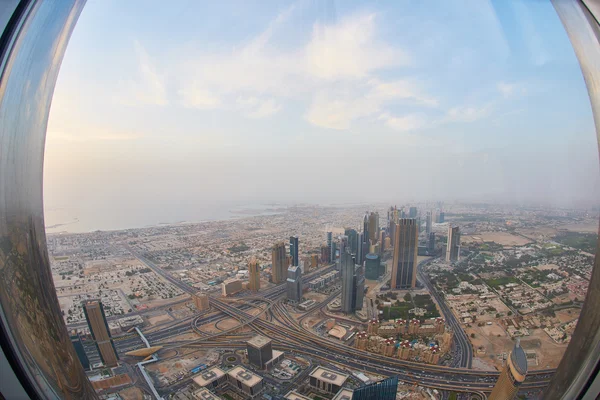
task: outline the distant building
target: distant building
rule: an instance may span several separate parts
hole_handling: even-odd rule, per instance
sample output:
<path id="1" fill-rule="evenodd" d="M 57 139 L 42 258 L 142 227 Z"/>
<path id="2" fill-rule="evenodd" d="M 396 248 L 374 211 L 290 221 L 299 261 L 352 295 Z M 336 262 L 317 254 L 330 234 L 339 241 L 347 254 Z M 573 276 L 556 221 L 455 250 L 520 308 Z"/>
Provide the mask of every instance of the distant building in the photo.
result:
<path id="1" fill-rule="evenodd" d="M 209 296 L 205 294 L 201 293 L 198 293 L 192 297 L 194 297 L 194 303 L 198 311 L 204 311 L 209 309 L 210 307 L 209 300 Z"/>
<path id="2" fill-rule="evenodd" d="M 97 300 L 84 301 L 83 309 L 92 337 L 97 347 L 102 361 L 106 367 L 113 367 L 117 366 L 118 356 L 109 331 L 108 325 L 101 301 Z"/>
<path id="3" fill-rule="evenodd" d="M 455 227 L 449 226 L 446 250 L 446 262 L 452 262 L 460 260 L 460 232 L 459 227 Z"/>
<path id="4" fill-rule="evenodd" d="M 333 236 L 332 232 L 327 232 L 327 246 L 329 250 L 329 255 L 328 262 L 331 263 L 335 262 L 335 251 L 332 247 L 333 243 Z"/>
<path id="5" fill-rule="evenodd" d="M 256 259 L 253 256 L 248 263 L 249 278 L 249 282 L 248 289 L 257 293 L 260 289 L 260 267 Z"/>
<path id="6" fill-rule="evenodd" d="M 286 264 L 286 250 L 284 242 L 280 242 L 275 244 L 272 248 L 272 266 L 271 270 L 272 280 L 273 283 L 278 284 L 286 281 L 287 277 L 287 269 L 289 265 Z"/>
<path id="7" fill-rule="evenodd" d="M 524 351 L 520 345 L 520 341 L 518 339 L 513 349 L 509 355 L 506 365 L 502 371 L 488 399 L 491 400 L 510 400 L 515 398 L 520 386 L 525 379 L 528 369 L 527 358 Z"/>
<path id="8" fill-rule="evenodd" d="M 326 245 L 322 245 L 320 249 L 321 257 L 321 262 L 324 264 L 328 264 L 329 262 L 330 248 Z"/>
<path id="9" fill-rule="evenodd" d="M 290 256 L 292 260 L 292 265 L 294 266 L 298 266 L 299 264 L 299 240 L 297 236 L 291 236 L 290 239 Z"/>
<path id="10" fill-rule="evenodd" d="M 370 235 L 369 234 L 369 215 L 367 211 L 363 219 L 363 235 L 364 233 L 363 239 L 363 243 L 366 243 L 367 245 L 367 250 L 368 248 Z M 363 247 L 364 249 L 364 244 Z"/>
<path id="11" fill-rule="evenodd" d="M 354 400 L 395 400 L 398 387 L 398 375 L 392 377 L 354 389 L 351 399 Z"/>
<path id="12" fill-rule="evenodd" d="M 346 251 L 341 253 L 340 261 L 341 275 L 341 282 L 342 286 L 341 293 L 341 310 L 345 313 L 353 313 L 358 309 L 362 309 L 364 297 L 364 272 L 363 267 L 355 264 L 354 259 L 351 254 Z"/>
<path id="13" fill-rule="evenodd" d="M 431 211 L 428 211 L 426 215 L 426 234 L 428 235 L 431 233 L 432 229 L 432 215 Z"/>
<path id="14" fill-rule="evenodd" d="M 358 244 L 358 232 L 354 229 L 350 228 L 346 228 L 345 230 L 345 234 L 348 238 L 348 244 L 350 248 L 350 253 L 353 254 L 357 254 L 359 242 Z"/>
<path id="15" fill-rule="evenodd" d="M 410 207 L 409 212 L 408 218 L 412 219 L 416 219 L 418 214 L 418 212 L 417 207 Z"/>
<path id="16" fill-rule="evenodd" d="M 259 335 L 247 341 L 246 346 L 248 357 L 249 362 L 255 366 L 260 369 L 265 369 L 267 362 L 273 358 L 272 342 L 269 338 Z"/>
<path id="17" fill-rule="evenodd" d="M 336 242 L 332 242 L 331 245 L 331 258 L 330 263 L 337 263 L 337 244 Z M 339 270 L 339 266 L 338 264 L 338 268 Z"/>
<path id="18" fill-rule="evenodd" d="M 90 370 L 90 363 L 86 353 L 84 349 L 83 344 L 79 335 L 75 329 L 71 333 L 70 338 L 79 360 L 81 364 L 85 370 Z"/>
<path id="19" fill-rule="evenodd" d="M 439 223 L 444 223 L 445 221 L 445 213 L 441 211 L 440 210 L 439 217 Z"/>
<path id="20" fill-rule="evenodd" d="M 230 278 L 232 279 L 225 280 L 222 284 L 222 295 L 226 297 L 229 296 L 233 295 L 241 291 L 242 289 L 242 282 L 241 280 L 234 278 Z"/>
<path id="21" fill-rule="evenodd" d="M 263 378 L 258 375 L 253 373 L 246 369 L 240 366 L 236 366 L 231 370 L 227 374 L 227 378 L 229 383 L 243 392 L 250 397 L 254 397 L 261 392 L 263 386 L 262 382 Z"/>
<path id="22" fill-rule="evenodd" d="M 364 261 L 365 256 L 363 242 L 364 244 L 364 233 L 362 232 L 357 235 L 356 242 L 357 252 L 355 253 L 356 255 L 356 260 L 357 264 L 362 265 Z"/>
<path id="23" fill-rule="evenodd" d="M 386 234 L 385 230 L 381 229 L 379 233 L 379 255 L 382 256 L 384 251 L 385 251 L 385 244 Z"/>
<path id="24" fill-rule="evenodd" d="M 401 289 L 414 288 L 416 285 L 418 245 L 418 228 L 416 219 L 408 219 L 404 218 L 399 220 L 396 229 L 391 278 L 391 289 Z"/>
<path id="25" fill-rule="evenodd" d="M 366 256 L 365 269 L 365 278 L 369 280 L 377 280 L 382 274 L 382 267 L 380 258 L 378 254 L 369 254 Z"/>
<path id="26" fill-rule="evenodd" d="M 228 381 L 227 380 L 226 374 L 223 370 L 216 366 L 211 368 L 200 373 L 196 375 L 192 378 L 195 384 L 202 388 L 206 388 L 213 389 Z"/>
<path id="27" fill-rule="evenodd" d="M 378 212 L 372 212 L 369 214 L 368 221 L 368 240 L 372 243 L 376 243 L 379 239 L 379 216 Z"/>
<path id="28" fill-rule="evenodd" d="M 427 247 L 430 254 L 433 254 L 435 251 L 435 232 L 431 232 L 428 236 L 428 243 Z"/>
<path id="29" fill-rule="evenodd" d="M 291 266 L 288 268 L 287 289 L 287 297 L 289 301 L 295 302 L 299 302 L 302 298 L 302 273 L 300 267 L 296 266 Z"/>
<path id="30" fill-rule="evenodd" d="M 332 394 L 339 392 L 343 385 L 349 377 L 349 375 L 319 366 L 312 371 L 309 376 L 309 385 L 315 388 Z"/>

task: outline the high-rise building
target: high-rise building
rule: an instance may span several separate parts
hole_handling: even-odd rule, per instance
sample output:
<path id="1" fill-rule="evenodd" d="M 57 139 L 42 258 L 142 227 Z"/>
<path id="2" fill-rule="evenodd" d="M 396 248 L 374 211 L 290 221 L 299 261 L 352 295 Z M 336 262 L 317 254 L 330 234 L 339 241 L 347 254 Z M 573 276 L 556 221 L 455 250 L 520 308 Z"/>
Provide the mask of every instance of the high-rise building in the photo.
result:
<path id="1" fill-rule="evenodd" d="M 417 218 L 417 216 L 418 212 L 417 207 L 410 207 L 409 210 L 409 215 L 408 217 L 412 219 Z"/>
<path id="2" fill-rule="evenodd" d="M 386 233 L 384 229 L 381 229 L 379 233 L 379 254 L 382 255 L 385 250 L 385 243 Z"/>
<path id="3" fill-rule="evenodd" d="M 428 211 L 426 215 L 426 234 L 428 235 L 431 233 L 432 229 L 432 215 L 431 211 Z"/>
<path id="4" fill-rule="evenodd" d="M 332 232 L 327 232 L 327 246 L 329 250 L 329 255 L 328 262 L 331 263 L 335 262 L 335 260 L 333 256 L 334 254 L 332 250 L 333 236 Z"/>
<path id="5" fill-rule="evenodd" d="M 515 398 L 521 384 L 525 379 L 528 369 L 526 354 L 520 345 L 520 341 L 518 339 L 509 356 L 506 365 L 500 375 L 488 399 L 491 400 L 510 400 Z"/>
<path id="6" fill-rule="evenodd" d="M 396 233 L 397 220 L 391 220 L 389 228 L 390 242 L 392 246 L 395 242 L 395 231 Z"/>
<path id="7" fill-rule="evenodd" d="M 364 386 L 354 389 L 352 396 L 352 400 L 395 400 L 398 388 L 398 376 L 394 376 L 383 380 L 368 384 Z"/>
<path id="8" fill-rule="evenodd" d="M 458 226 L 455 227 L 449 226 L 446 250 L 446 262 L 452 262 L 460 260 L 460 231 Z"/>
<path id="9" fill-rule="evenodd" d="M 355 270 L 354 262 L 350 254 L 346 252 L 341 252 L 340 257 L 341 285 L 341 310 L 345 313 L 353 313 L 355 309 L 353 304 L 355 300 L 353 294 L 355 290 L 354 286 L 355 278 L 354 280 Z"/>
<path id="10" fill-rule="evenodd" d="M 362 265 L 364 260 L 365 255 L 364 250 L 363 241 L 364 243 L 364 234 L 365 233 L 361 232 L 357 235 L 356 244 L 357 249 L 356 254 L 356 260 L 357 264 Z"/>
<path id="11" fill-rule="evenodd" d="M 243 287 L 242 285 L 242 281 L 236 278 L 231 278 L 221 283 L 222 287 L 222 295 L 225 297 L 230 296 L 237 293 L 241 291 Z"/>
<path id="12" fill-rule="evenodd" d="M 441 211 L 440 210 L 439 217 L 439 223 L 444 223 L 445 221 L 445 213 Z"/>
<path id="13" fill-rule="evenodd" d="M 391 289 L 401 289 L 414 288 L 416 285 L 418 245 L 418 228 L 416 219 L 408 218 L 399 219 L 398 225 L 396 227 L 395 239 L 391 277 Z"/>
<path id="14" fill-rule="evenodd" d="M 248 286 L 249 290 L 256 292 L 260 290 L 260 267 L 256 259 L 253 256 L 248 263 L 249 278 L 249 282 Z"/>
<path id="15" fill-rule="evenodd" d="M 376 254 L 367 254 L 366 258 L 365 267 L 365 275 L 366 279 L 373 280 L 377 280 L 381 275 L 382 268 L 381 267 L 381 263 L 380 256 Z"/>
<path id="16" fill-rule="evenodd" d="M 372 212 L 369 214 L 368 221 L 368 230 L 369 234 L 368 239 L 371 243 L 375 243 L 378 241 L 379 237 L 379 216 L 378 212 Z"/>
<path id="17" fill-rule="evenodd" d="M 295 302 L 299 302 L 302 298 L 302 273 L 300 267 L 291 265 L 288 269 L 287 288 L 287 297 L 289 301 Z"/>
<path id="18" fill-rule="evenodd" d="M 272 249 L 272 266 L 271 270 L 272 278 L 272 282 L 278 284 L 286 281 L 287 277 L 287 269 L 288 265 L 286 263 L 286 250 L 284 242 L 279 242 L 274 245 Z"/>
<path id="19" fill-rule="evenodd" d="M 363 238 L 363 242 L 368 244 L 369 242 L 370 235 L 369 234 L 369 215 L 367 211 L 363 219 L 363 234 L 364 234 Z"/>
<path id="20" fill-rule="evenodd" d="M 435 232 L 430 232 L 428 238 L 428 243 L 427 248 L 430 254 L 433 254 L 431 253 L 435 252 Z"/>
<path id="21" fill-rule="evenodd" d="M 247 341 L 246 346 L 248 358 L 249 362 L 260 369 L 265 369 L 267 362 L 271 360 L 273 357 L 272 343 L 270 339 L 264 336 L 258 335 Z"/>
<path id="22" fill-rule="evenodd" d="M 353 294 L 354 296 L 354 306 L 355 310 L 362 310 L 364 301 L 365 281 L 365 273 L 363 265 L 355 265 L 354 284 L 354 290 Z"/>
<path id="23" fill-rule="evenodd" d="M 364 297 L 365 278 L 364 269 L 362 266 L 355 264 L 355 259 L 351 254 L 346 251 L 340 253 L 341 282 L 342 286 L 341 293 L 341 308 L 343 313 L 353 313 L 358 309 L 362 309 Z"/>
<path id="24" fill-rule="evenodd" d="M 101 301 L 97 300 L 89 300 L 83 303 L 83 309 L 92 337 L 96 344 L 101 359 L 105 366 L 109 367 L 113 367 L 117 366 L 118 356 L 113 342 L 111 337 L 106 318 Z"/>
<path id="25" fill-rule="evenodd" d="M 90 363 L 86 353 L 84 349 L 83 344 L 79 335 L 75 329 L 71 333 L 70 338 L 77 355 L 82 365 L 85 370 L 90 370 Z"/>
<path id="26" fill-rule="evenodd" d="M 292 259 L 292 265 L 294 266 L 298 266 L 299 264 L 299 240 L 297 236 L 291 236 L 290 239 L 290 255 Z"/>
<path id="27" fill-rule="evenodd" d="M 350 228 L 346 228 L 345 230 L 345 234 L 348 238 L 348 246 L 349 244 L 351 254 L 357 254 L 358 244 L 358 239 L 357 241 L 358 233 L 355 229 Z"/>
<path id="28" fill-rule="evenodd" d="M 335 241 L 331 243 L 331 258 L 330 262 L 333 264 L 336 264 L 337 262 L 337 244 Z M 338 265 L 338 270 L 339 268 L 339 263 Z"/>
<path id="29" fill-rule="evenodd" d="M 210 307 L 209 300 L 209 296 L 200 292 L 193 296 L 195 305 L 197 310 L 200 311 L 204 311 L 209 309 Z"/>
<path id="30" fill-rule="evenodd" d="M 330 249 L 327 245 L 322 245 L 320 249 L 321 262 L 324 264 L 328 264 L 329 263 Z"/>

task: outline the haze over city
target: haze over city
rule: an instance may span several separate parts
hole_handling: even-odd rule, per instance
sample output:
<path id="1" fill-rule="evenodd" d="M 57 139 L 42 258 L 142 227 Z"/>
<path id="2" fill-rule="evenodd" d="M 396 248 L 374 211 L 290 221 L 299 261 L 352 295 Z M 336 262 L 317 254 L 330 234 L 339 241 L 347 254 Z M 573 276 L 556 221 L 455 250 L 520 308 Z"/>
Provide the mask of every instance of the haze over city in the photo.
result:
<path id="1" fill-rule="evenodd" d="M 88 221 L 82 230 L 134 228 L 163 222 L 195 221 L 223 216 L 234 206 L 263 203 L 314 203 L 389 202 L 431 200 L 550 204 L 563 207 L 596 207 L 600 189 L 594 127 L 584 82 L 568 39 L 550 3 L 470 1 L 468 8 L 451 1 L 432 7 L 417 3 L 356 4 L 352 2 L 276 2 L 211 4 L 89 1 L 73 34 L 59 76 L 49 122 L 45 159 L 45 201 L 47 226 L 77 219 Z M 111 15 L 111 29 L 106 29 L 106 15 Z"/>

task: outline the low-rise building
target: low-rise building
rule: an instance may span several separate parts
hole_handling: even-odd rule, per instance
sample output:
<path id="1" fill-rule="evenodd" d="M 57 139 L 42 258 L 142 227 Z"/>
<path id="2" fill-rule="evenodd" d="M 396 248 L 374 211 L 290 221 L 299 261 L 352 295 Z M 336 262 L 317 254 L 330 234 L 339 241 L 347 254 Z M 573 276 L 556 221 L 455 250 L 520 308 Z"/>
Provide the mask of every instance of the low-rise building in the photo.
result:
<path id="1" fill-rule="evenodd" d="M 232 278 L 227 280 L 222 283 L 222 295 L 226 297 L 237 293 L 241 291 L 243 287 L 242 286 L 242 281 L 238 279 L 234 278 Z"/>
<path id="2" fill-rule="evenodd" d="M 193 379 L 194 383 L 201 388 L 215 388 L 226 382 L 227 378 L 225 372 L 219 368 L 220 367 L 215 366 L 194 376 Z"/>
<path id="3" fill-rule="evenodd" d="M 236 366 L 231 370 L 227 373 L 227 378 L 230 384 L 236 388 L 243 392 L 250 397 L 255 397 L 262 389 L 262 384 L 263 378 L 256 374 L 255 374 L 240 366 Z"/>
<path id="4" fill-rule="evenodd" d="M 349 375 L 329 369 L 319 366 L 312 371 L 309 376 L 309 381 L 311 386 L 317 389 L 333 394 L 338 392 L 346 381 L 348 379 Z"/>

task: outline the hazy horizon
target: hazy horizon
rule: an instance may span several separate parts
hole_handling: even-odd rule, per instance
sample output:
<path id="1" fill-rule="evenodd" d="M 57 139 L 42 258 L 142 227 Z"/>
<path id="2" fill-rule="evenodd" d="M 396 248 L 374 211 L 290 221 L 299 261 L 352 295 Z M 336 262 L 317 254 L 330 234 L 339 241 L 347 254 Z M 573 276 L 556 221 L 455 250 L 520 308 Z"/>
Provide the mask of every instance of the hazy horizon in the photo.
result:
<path id="1" fill-rule="evenodd" d="M 473 1 L 463 8 L 453 1 L 432 6 L 410 3 L 312 2 L 308 1 L 213 4 L 109 1 L 88 3 L 75 29 L 59 75 L 48 126 L 44 174 L 44 200 L 47 215 L 57 209 L 78 210 L 82 218 L 115 225 L 128 219 L 175 223 L 205 215 L 225 215 L 229 205 L 272 203 L 405 203 L 427 201 L 448 201 L 535 204 L 573 208 L 599 206 L 600 182 L 597 141 L 588 96 L 578 63 L 563 28 L 550 3 L 517 1 L 511 2 Z"/>

